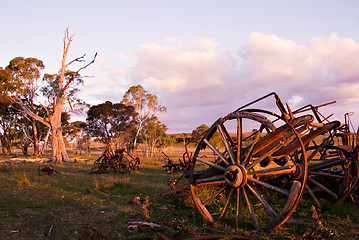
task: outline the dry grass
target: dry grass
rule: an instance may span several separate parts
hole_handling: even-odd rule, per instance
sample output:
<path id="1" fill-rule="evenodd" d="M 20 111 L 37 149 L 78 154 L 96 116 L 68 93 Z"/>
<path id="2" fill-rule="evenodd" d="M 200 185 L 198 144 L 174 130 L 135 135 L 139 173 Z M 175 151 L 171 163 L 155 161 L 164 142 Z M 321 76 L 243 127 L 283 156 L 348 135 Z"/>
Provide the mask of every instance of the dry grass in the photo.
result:
<path id="1" fill-rule="evenodd" d="M 318 212 L 317 216 L 326 230 L 321 229 L 312 217 L 311 206 L 311 201 L 305 198 L 299 206 L 292 220 L 282 226 L 279 230 L 270 234 L 263 232 L 254 233 L 249 226 L 237 230 L 231 221 L 231 215 L 226 219 L 226 223 L 214 228 L 205 223 L 193 207 L 189 196 L 167 196 L 149 202 L 147 206 L 138 206 L 130 201 L 137 196 L 143 197 L 160 193 L 169 188 L 167 184 L 169 180 L 180 177 L 180 172 L 168 176 L 162 167 L 165 162 L 161 154 L 146 159 L 140 156 L 142 161 L 138 172 L 122 173 L 90 174 L 93 161 L 102 153 L 102 147 L 92 150 L 92 155 L 88 157 L 81 157 L 77 163 L 64 163 L 53 165 L 59 173 L 48 176 L 39 176 L 38 171 L 39 163 L 12 162 L 0 164 L 0 185 L 2 193 L 0 199 L 0 239 L 78 239 L 87 233 L 88 239 L 95 234 L 94 229 L 107 237 L 121 239 L 140 239 L 146 237 L 150 239 L 159 239 L 156 233 L 163 233 L 171 239 L 184 239 L 209 234 L 233 234 L 249 236 L 255 239 L 330 239 L 358 239 L 359 233 L 359 207 L 351 202 L 347 202 L 335 209 L 325 212 Z M 143 227 L 139 232 L 133 233 L 128 232 L 127 221 L 145 221 L 160 224 L 161 228 L 149 228 Z M 176 146 L 172 151 L 171 159 L 176 160 L 182 158 L 183 146 Z M 310 233 L 302 237 L 310 229 Z"/>

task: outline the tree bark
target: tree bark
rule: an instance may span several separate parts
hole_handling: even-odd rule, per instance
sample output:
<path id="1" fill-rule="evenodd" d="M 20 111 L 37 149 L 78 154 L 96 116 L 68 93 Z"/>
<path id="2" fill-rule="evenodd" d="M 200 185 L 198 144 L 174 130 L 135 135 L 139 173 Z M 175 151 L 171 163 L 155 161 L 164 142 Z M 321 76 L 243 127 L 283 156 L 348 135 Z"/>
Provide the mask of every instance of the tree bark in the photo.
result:
<path id="1" fill-rule="evenodd" d="M 33 155 L 35 156 L 39 156 L 39 147 L 38 143 L 39 143 L 38 137 L 36 124 L 36 120 L 34 119 L 32 119 L 32 123 L 33 133 Z"/>
<path id="2" fill-rule="evenodd" d="M 52 134 L 53 138 L 53 144 L 52 146 L 53 156 L 52 160 L 56 162 L 64 161 L 66 162 L 70 161 L 69 157 L 68 157 L 67 153 L 63 139 L 62 133 L 61 118 L 62 108 L 63 104 L 59 103 L 55 105 L 54 110 L 53 116 L 50 118 Z"/>
<path id="3" fill-rule="evenodd" d="M 1 136 L 2 153 L 2 155 L 6 156 L 4 155 L 8 155 L 7 156 L 11 155 L 11 148 L 9 149 L 8 145 L 9 145 L 7 141 L 5 136 Z"/>
<path id="4" fill-rule="evenodd" d="M 45 151 L 47 146 L 48 140 L 49 137 L 51 132 L 51 128 L 49 128 L 45 138 L 44 140 L 44 144 L 39 154 L 41 155 L 45 155 L 44 154 Z"/>
<path id="5" fill-rule="evenodd" d="M 25 137 L 22 147 L 22 151 L 24 156 L 28 156 L 28 148 L 30 144 L 29 140 L 26 138 Z"/>
<path id="6" fill-rule="evenodd" d="M 136 132 L 135 138 L 134 139 L 133 148 L 136 149 L 137 140 L 140 132 L 142 128 L 143 121 L 141 119 L 139 122 L 139 126 Z"/>

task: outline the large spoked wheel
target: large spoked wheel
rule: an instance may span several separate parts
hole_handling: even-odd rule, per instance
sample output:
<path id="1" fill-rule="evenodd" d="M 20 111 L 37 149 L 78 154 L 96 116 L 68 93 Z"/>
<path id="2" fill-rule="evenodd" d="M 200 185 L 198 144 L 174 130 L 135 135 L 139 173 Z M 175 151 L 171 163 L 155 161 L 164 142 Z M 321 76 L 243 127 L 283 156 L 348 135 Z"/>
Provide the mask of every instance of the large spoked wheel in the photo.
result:
<path id="1" fill-rule="evenodd" d="M 290 123 L 285 123 L 282 119 L 282 126 L 276 128 L 273 123 L 261 114 L 245 111 L 238 111 L 216 121 L 202 138 L 192 158 L 193 162 L 190 173 L 190 186 L 192 198 L 197 209 L 205 220 L 215 225 L 221 221 L 243 227 L 252 225 L 256 230 L 261 229 L 273 230 L 285 222 L 296 208 L 304 191 L 307 175 L 307 164 L 306 155 L 301 153 L 305 152 L 302 142 L 299 138 L 298 133 L 304 131 L 306 124 L 312 120 L 312 116 L 306 116 L 295 119 Z M 236 136 L 229 135 L 229 129 L 237 132 Z M 248 129 L 253 130 L 248 134 Z"/>
<path id="2" fill-rule="evenodd" d="M 309 158 L 308 167 L 308 179 L 306 189 L 319 208 L 329 208 L 334 207 L 340 204 L 351 194 L 359 180 L 358 175 L 358 165 L 354 156 L 347 151 L 339 147 L 333 146 L 324 146 L 318 151 L 316 147 L 310 147 L 307 151 L 307 155 L 310 156 L 311 152 L 317 152 L 314 156 Z"/>

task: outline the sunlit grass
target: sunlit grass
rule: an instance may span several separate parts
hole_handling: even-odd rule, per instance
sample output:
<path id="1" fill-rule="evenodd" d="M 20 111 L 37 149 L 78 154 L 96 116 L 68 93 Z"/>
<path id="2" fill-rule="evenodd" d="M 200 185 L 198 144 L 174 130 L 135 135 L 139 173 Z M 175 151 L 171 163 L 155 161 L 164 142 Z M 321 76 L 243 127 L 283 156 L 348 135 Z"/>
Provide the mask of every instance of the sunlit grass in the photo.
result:
<path id="1" fill-rule="evenodd" d="M 38 171 L 39 163 L 1 163 L 0 168 L 0 186 L 2 193 L 0 199 L 0 239 L 77 239 L 94 228 L 108 237 L 122 239 L 126 239 L 134 237 L 154 237 L 156 232 L 162 232 L 172 239 L 184 239 L 207 234 L 234 234 L 250 236 L 255 239 L 286 239 L 290 236 L 300 239 L 304 232 L 309 228 L 326 239 L 331 234 L 337 239 L 353 239 L 359 235 L 359 206 L 349 202 L 325 212 L 319 212 L 319 217 L 325 227 L 329 229 L 331 233 L 321 231 L 311 216 L 311 202 L 307 197 L 301 202 L 293 216 L 293 220 L 286 223 L 274 233 L 269 234 L 262 229 L 257 233 L 253 232 L 247 209 L 244 215 L 246 219 L 239 229 L 234 228 L 234 221 L 235 207 L 232 205 L 222 224 L 215 228 L 204 222 L 201 216 L 193 206 L 190 194 L 179 194 L 162 197 L 149 202 L 148 210 L 149 219 L 144 215 L 143 208 L 130 202 L 137 196 L 144 197 L 158 194 L 168 189 L 168 180 L 178 179 L 182 173 L 173 173 L 169 176 L 162 167 L 165 163 L 161 155 L 149 158 L 141 158 L 140 172 L 131 172 L 115 173 L 111 171 L 103 174 L 90 174 L 96 156 L 92 155 L 89 161 L 82 160 L 75 163 L 66 163 L 54 164 L 55 169 L 60 173 L 49 176 L 39 176 Z M 133 235 L 127 231 L 127 221 L 145 221 L 163 225 L 162 229 L 146 229 Z M 202 194 L 208 197 L 211 193 L 212 189 L 204 189 Z M 183 156 L 179 153 L 171 157 L 175 162 Z M 52 226 L 51 237 L 46 236 Z M 189 181 L 185 178 L 180 184 Z"/>

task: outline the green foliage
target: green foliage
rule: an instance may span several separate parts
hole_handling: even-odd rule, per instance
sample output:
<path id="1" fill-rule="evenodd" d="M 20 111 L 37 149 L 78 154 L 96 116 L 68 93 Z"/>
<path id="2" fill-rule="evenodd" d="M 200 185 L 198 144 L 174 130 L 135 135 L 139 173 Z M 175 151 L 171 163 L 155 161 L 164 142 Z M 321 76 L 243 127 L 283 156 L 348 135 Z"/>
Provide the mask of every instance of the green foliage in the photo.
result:
<path id="1" fill-rule="evenodd" d="M 41 70 L 45 69 L 42 61 L 35 58 L 16 57 L 10 61 L 8 66 L 6 68 L 11 70 L 14 79 L 17 83 L 18 88 L 16 90 L 17 94 L 21 94 L 23 97 L 27 98 L 28 101 L 33 102 L 33 99 L 35 96 L 38 85 L 38 81 L 41 75 Z"/>
<path id="2" fill-rule="evenodd" d="M 122 103 L 126 105 L 130 105 L 134 107 L 137 113 L 139 114 L 138 117 L 142 119 L 147 119 L 153 117 L 156 113 L 161 112 L 165 112 L 166 110 L 165 106 L 159 105 L 157 96 L 149 93 L 140 85 L 136 85 L 138 86 L 133 86 L 129 88 L 126 92 L 123 97 Z"/>
<path id="3" fill-rule="evenodd" d="M 152 117 L 145 122 L 142 132 L 142 137 L 147 138 L 154 138 L 152 139 L 159 137 L 166 137 L 166 131 L 168 130 L 167 126 L 159 121 L 157 117 Z"/>
<path id="4" fill-rule="evenodd" d="M 193 139 L 199 136 L 203 133 L 209 129 L 209 127 L 207 125 L 203 124 L 199 126 L 194 130 L 193 129 L 192 134 L 191 136 Z"/>
<path id="5" fill-rule="evenodd" d="M 4 103 L 8 103 L 10 100 L 9 95 L 11 95 L 10 93 L 16 89 L 16 85 L 14 81 L 13 82 L 13 77 L 10 69 L 3 69 L 1 66 L 0 68 L 0 102 Z"/>
<path id="6" fill-rule="evenodd" d="M 145 122 L 139 136 L 141 141 L 147 146 L 146 150 L 149 151 L 150 155 L 152 156 L 156 147 L 161 147 L 165 145 L 167 141 L 168 137 L 166 133 L 167 129 L 168 129 L 166 125 L 160 122 L 157 117 L 154 116 L 146 121 Z M 147 153 L 148 156 L 148 152 Z"/>
<path id="7" fill-rule="evenodd" d="M 81 110 L 88 105 L 80 99 L 75 96 L 80 90 L 79 85 L 83 84 L 83 80 L 80 74 L 74 72 L 67 69 L 64 76 L 64 82 L 61 84 L 59 84 L 60 78 L 60 74 L 45 74 L 43 78 L 44 86 L 40 89 L 43 96 L 47 98 L 50 104 L 50 106 L 54 106 L 55 102 L 53 96 L 63 97 L 64 91 L 59 89 L 68 85 L 67 90 L 66 97 L 72 108 L 76 106 L 80 110 Z"/>
<path id="8" fill-rule="evenodd" d="M 75 136 L 76 135 L 81 132 L 85 130 L 87 123 L 82 121 L 77 121 L 70 124 L 66 127 L 64 128 L 63 133 L 70 136 Z M 70 137 L 72 138 L 74 137 Z"/>
<path id="9" fill-rule="evenodd" d="M 194 142 L 197 145 L 202 138 L 202 136 L 200 137 L 198 137 L 210 128 L 207 125 L 203 124 L 199 126 L 194 130 L 192 132 L 192 136 L 191 134 L 192 139 L 195 139 Z M 217 132 L 215 132 L 211 138 L 210 140 L 213 145 L 217 147 L 221 144 L 222 141 L 219 133 Z"/>
<path id="10" fill-rule="evenodd" d="M 145 121 L 146 121 L 154 117 L 159 113 L 166 112 L 166 107 L 159 105 L 157 96 L 154 95 L 147 92 L 141 85 L 136 85 L 138 86 L 133 86 L 128 89 L 124 95 L 121 103 L 128 105 L 133 106 L 136 112 L 138 113 L 137 118 L 137 130 L 134 136 L 134 141 L 133 146 L 136 147 L 136 143 L 140 133 L 144 125 Z"/>
<path id="11" fill-rule="evenodd" d="M 41 75 L 41 70 L 45 69 L 42 61 L 35 58 L 16 57 L 10 61 L 6 69 L 11 76 L 11 81 L 9 77 L 7 83 L 12 85 L 6 87 L 5 93 L 13 103 L 15 96 L 20 98 L 24 106 L 30 111 L 36 112 L 38 108 L 34 102 L 37 95 L 38 86 Z M 19 116 L 20 110 L 13 116 L 16 126 L 22 131 L 18 131 L 17 137 L 21 140 L 23 153 L 27 155 L 27 149 L 30 144 L 29 140 L 31 136 L 34 147 L 34 153 L 38 155 L 38 137 L 37 124 L 34 119 L 30 119 L 25 116 Z M 16 105 L 14 103 L 12 107 L 19 109 L 21 105 Z M 12 139 L 8 139 L 8 144 L 11 144 Z"/>
<path id="12" fill-rule="evenodd" d="M 132 106 L 127 106 L 121 103 L 114 103 L 107 101 L 106 102 L 98 105 L 91 106 L 87 114 L 87 123 L 86 130 L 90 136 L 95 137 L 99 139 L 106 144 L 110 144 L 113 139 L 122 136 L 120 135 L 127 131 L 130 131 L 136 122 L 135 119 L 137 114 Z"/>
<path id="13" fill-rule="evenodd" d="M 0 132 L 1 146 L 1 150 L 3 155 L 10 155 L 12 151 L 11 149 L 14 138 L 18 132 L 19 128 L 18 124 L 20 118 L 19 113 L 16 109 L 14 104 L 10 102 L 0 102 Z"/>

